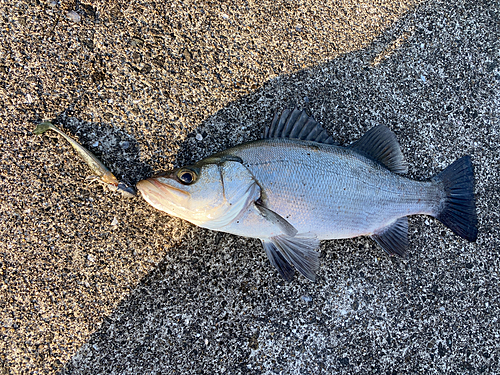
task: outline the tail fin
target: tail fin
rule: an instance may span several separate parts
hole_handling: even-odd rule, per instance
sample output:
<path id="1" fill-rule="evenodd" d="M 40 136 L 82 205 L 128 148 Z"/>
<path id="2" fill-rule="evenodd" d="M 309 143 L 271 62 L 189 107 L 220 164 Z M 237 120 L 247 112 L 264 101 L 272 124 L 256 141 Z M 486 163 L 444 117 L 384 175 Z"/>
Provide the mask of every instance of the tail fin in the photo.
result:
<path id="1" fill-rule="evenodd" d="M 433 178 L 433 180 L 442 184 L 446 195 L 442 209 L 435 217 L 452 230 L 457 235 L 470 241 L 475 241 L 477 238 L 477 218 L 474 195 L 474 174 L 473 167 L 470 156 L 464 156 L 453 163 L 440 173 Z"/>

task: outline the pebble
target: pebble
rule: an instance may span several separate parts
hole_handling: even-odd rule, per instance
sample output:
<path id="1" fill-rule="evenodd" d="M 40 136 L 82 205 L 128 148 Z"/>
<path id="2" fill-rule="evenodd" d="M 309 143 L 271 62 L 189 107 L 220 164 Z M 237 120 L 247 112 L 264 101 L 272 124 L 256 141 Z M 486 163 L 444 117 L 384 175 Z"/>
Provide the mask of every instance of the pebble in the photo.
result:
<path id="1" fill-rule="evenodd" d="M 306 295 L 302 296 L 301 298 L 304 302 L 308 303 L 312 301 L 312 298 L 310 296 Z"/>
<path id="2" fill-rule="evenodd" d="M 67 13 L 67 17 L 74 22 L 80 22 L 81 20 L 81 16 L 77 13 L 75 11 L 71 11 Z"/>
<path id="3" fill-rule="evenodd" d="M 120 145 L 122 149 L 128 149 L 130 147 L 130 143 L 127 141 L 124 141 L 120 142 Z"/>

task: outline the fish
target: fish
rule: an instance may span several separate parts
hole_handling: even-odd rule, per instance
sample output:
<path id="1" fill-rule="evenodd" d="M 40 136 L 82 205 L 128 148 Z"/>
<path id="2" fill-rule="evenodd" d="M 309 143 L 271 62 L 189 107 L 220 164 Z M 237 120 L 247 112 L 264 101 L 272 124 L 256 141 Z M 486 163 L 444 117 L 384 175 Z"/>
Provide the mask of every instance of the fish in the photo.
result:
<path id="1" fill-rule="evenodd" d="M 137 191 L 154 208 L 203 228 L 260 240 L 270 262 L 287 282 L 292 280 L 296 269 L 309 280 L 315 281 L 320 265 L 318 249 L 321 241 L 366 236 L 371 237 L 388 255 L 405 257 L 408 250 L 408 216 L 422 214 L 434 217 L 459 236 L 471 242 L 476 241 L 478 233 L 474 191 L 474 170 L 470 155 L 461 157 L 441 172 L 426 181 L 417 181 L 404 176 L 408 168 L 395 135 L 388 127 L 381 125 L 372 128 L 359 139 L 348 146 L 339 146 L 320 124 L 303 110 L 295 108 L 276 113 L 270 125 L 266 127 L 260 140 L 245 143 L 214 154 L 193 164 L 160 173 L 137 183 Z"/>
<path id="2" fill-rule="evenodd" d="M 93 154 L 79 143 L 67 135 L 53 124 L 49 121 L 45 121 L 35 126 L 37 127 L 33 130 L 33 134 L 40 135 L 49 130 L 51 130 L 62 136 L 73 148 L 77 153 L 86 163 L 95 174 L 91 179 L 99 182 L 112 191 L 117 191 L 121 193 L 123 197 L 131 198 L 137 195 L 134 189 L 126 183 L 118 180 L 110 170 Z"/>
<path id="3" fill-rule="evenodd" d="M 159 210 L 203 228 L 260 240 L 271 264 L 286 281 L 292 281 L 296 270 L 311 281 L 315 281 L 320 265 L 318 249 L 321 241 L 366 236 L 374 240 L 388 255 L 405 257 L 409 248 L 408 233 L 408 216 L 422 214 L 434 217 L 459 236 L 471 242 L 476 241 L 478 235 L 474 188 L 474 168 L 469 154 L 461 157 L 435 176 L 425 181 L 414 180 L 404 176 L 408 168 L 395 135 L 388 127 L 381 125 L 372 128 L 359 139 L 347 146 L 339 146 L 315 118 L 296 108 L 276 113 L 270 125 L 265 127 L 261 139 L 241 144 L 214 154 L 193 164 L 162 172 L 138 182 L 136 188 L 147 203 Z M 93 154 L 49 122 L 43 122 L 33 131 L 37 135 L 51 129 L 63 136 L 91 168 L 101 182 L 111 189 L 122 190 L 125 196 L 135 196 L 135 190 L 117 179 Z"/>

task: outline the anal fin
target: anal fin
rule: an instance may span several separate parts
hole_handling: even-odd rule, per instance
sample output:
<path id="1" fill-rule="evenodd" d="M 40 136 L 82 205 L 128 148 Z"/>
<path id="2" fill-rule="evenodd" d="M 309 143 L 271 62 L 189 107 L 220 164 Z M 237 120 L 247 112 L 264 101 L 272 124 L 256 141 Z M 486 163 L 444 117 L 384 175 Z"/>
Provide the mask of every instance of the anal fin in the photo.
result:
<path id="1" fill-rule="evenodd" d="M 408 221 L 407 217 L 401 217 L 392 224 L 388 226 L 381 229 L 378 233 L 374 233 L 371 237 L 373 239 L 390 255 L 396 255 L 404 257 L 407 251 L 408 247 Z"/>

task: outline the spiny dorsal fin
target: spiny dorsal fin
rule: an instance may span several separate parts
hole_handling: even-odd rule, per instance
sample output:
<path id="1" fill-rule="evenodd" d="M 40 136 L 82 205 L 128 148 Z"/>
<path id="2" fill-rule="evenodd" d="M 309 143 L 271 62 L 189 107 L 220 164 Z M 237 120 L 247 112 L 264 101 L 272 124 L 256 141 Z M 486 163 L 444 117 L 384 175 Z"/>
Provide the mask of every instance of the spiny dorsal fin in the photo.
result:
<path id="1" fill-rule="evenodd" d="M 265 128 L 263 136 L 264 139 L 275 138 L 286 138 L 311 141 L 328 144 L 336 144 L 323 127 L 311 117 L 303 110 L 301 111 L 296 108 L 292 110 L 286 109 L 282 111 L 280 115 L 276 112 L 270 126 Z"/>
<path id="2" fill-rule="evenodd" d="M 397 255 L 403 257 L 405 257 L 408 246 L 408 221 L 407 217 L 401 217 L 392 224 L 386 227 L 381 229 L 378 233 L 374 233 L 371 237 L 373 239 L 390 255 Z"/>
<path id="3" fill-rule="evenodd" d="M 350 148 L 362 155 L 378 162 L 394 173 L 406 173 L 408 168 L 405 161 L 398 142 L 393 132 L 385 126 L 380 125 L 371 129 L 358 140 L 348 146 Z"/>

